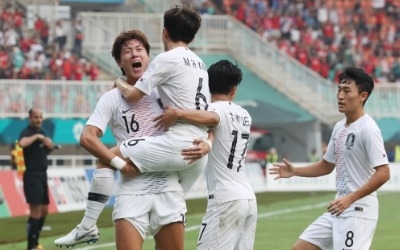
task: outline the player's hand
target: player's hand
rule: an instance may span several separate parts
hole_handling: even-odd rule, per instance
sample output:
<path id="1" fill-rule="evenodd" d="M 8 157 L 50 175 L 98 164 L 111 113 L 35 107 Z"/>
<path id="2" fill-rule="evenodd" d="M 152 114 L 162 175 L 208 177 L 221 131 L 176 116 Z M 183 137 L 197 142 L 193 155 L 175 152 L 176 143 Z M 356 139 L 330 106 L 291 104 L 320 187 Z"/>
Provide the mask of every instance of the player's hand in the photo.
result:
<path id="1" fill-rule="evenodd" d="M 114 82 L 114 84 L 112 88 L 116 88 L 117 86 L 117 82 L 120 81 L 125 81 L 126 83 L 126 80 L 122 78 L 118 77 L 120 78 L 117 78 Z"/>
<path id="2" fill-rule="evenodd" d="M 155 127 L 160 129 L 164 131 L 168 130 L 169 127 L 176 123 L 176 122 L 178 118 L 178 108 L 175 108 L 170 106 L 166 106 L 165 105 L 163 114 L 162 114 L 154 119 L 153 121 L 156 122 Z"/>
<path id="3" fill-rule="evenodd" d="M 273 167 L 269 168 L 269 174 L 271 175 L 275 175 L 277 176 L 273 179 L 276 180 L 282 178 L 289 178 L 293 176 L 294 176 L 294 168 L 292 164 L 284 158 L 283 161 L 283 162 L 273 164 Z"/>
<path id="4" fill-rule="evenodd" d="M 132 164 L 130 163 L 126 163 L 124 167 L 120 170 L 120 173 L 126 177 L 131 178 L 135 177 L 140 174 L 139 170 Z"/>
<path id="5" fill-rule="evenodd" d="M 353 198 L 352 200 L 351 195 L 345 195 L 330 202 L 330 204 L 327 208 L 328 212 L 332 214 L 333 215 L 339 216 L 341 214 L 353 203 Z"/>
<path id="6" fill-rule="evenodd" d="M 185 160 L 190 160 L 189 164 L 191 164 L 207 154 L 210 150 L 210 146 L 206 143 L 205 143 L 203 139 L 197 138 L 193 141 L 194 146 L 193 146 L 189 148 L 183 149 L 181 154 L 183 155 Z"/>

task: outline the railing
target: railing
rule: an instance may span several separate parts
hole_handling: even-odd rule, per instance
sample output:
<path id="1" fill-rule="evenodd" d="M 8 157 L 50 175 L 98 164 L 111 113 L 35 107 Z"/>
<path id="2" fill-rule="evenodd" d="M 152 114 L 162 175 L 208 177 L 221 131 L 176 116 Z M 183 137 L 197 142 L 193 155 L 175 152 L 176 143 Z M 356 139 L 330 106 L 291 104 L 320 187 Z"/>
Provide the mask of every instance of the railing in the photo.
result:
<path id="1" fill-rule="evenodd" d="M 24 80 L 0 80 L 0 117 L 4 118 L 9 117 L 26 117 L 28 109 L 32 107 L 41 107 L 45 113 L 45 118 L 87 118 L 93 110 L 100 96 L 112 87 L 113 83 L 109 81 L 64 81 L 32 80 L 28 81 Z M 372 95 L 368 100 L 366 106 L 367 112 L 375 118 L 392 117 L 400 118 L 400 113 L 398 109 L 400 106 L 400 85 L 390 84 L 377 84 Z M 332 92 L 326 97 L 331 98 L 334 106 L 333 111 L 337 111 L 335 96 L 336 88 L 332 83 Z M 316 93 L 325 93 L 317 89 Z M 310 98 L 315 98 L 312 93 L 310 93 Z M 318 84 L 314 87 L 318 89 Z"/>
<path id="2" fill-rule="evenodd" d="M 38 80 L 0 80 L 0 117 L 26 117 L 28 110 L 32 107 L 38 107 L 42 108 L 47 118 L 57 117 L 60 118 L 69 118 L 73 117 L 80 118 L 87 118 L 93 110 L 98 99 L 103 93 L 112 88 L 113 83 L 109 81 L 60 81 Z"/>
<path id="3" fill-rule="evenodd" d="M 58 167 L 95 167 L 97 162 L 97 159 L 91 155 L 49 155 L 48 158 L 49 167 L 53 168 Z M 0 155 L 0 168 L 7 169 L 11 168 L 10 163 L 11 156 L 4 155 Z"/>

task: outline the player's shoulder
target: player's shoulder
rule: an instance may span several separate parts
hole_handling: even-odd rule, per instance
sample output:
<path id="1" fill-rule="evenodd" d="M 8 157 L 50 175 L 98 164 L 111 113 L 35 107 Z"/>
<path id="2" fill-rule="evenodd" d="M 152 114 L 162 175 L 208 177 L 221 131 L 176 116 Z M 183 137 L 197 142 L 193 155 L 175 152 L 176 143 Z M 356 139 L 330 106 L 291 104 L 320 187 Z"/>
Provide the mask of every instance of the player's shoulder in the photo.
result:
<path id="1" fill-rule="evenodd" d="M 103 101 L 117 100 L 121 98 L 121 94 L 118 88 L 113 88 L 109 90 L 104 93 L 103 94 L 100 98 L 100 100 L 103 99 Z"/>
<path id="2" fill-rule="evenodd" d="M 361 126 L 363 130 L 379 130 L 379 128 L 376 122 L 372 117 L 367 114 L 363 114 L 365 115 L 361 118 L 360 125 Z"/>
<path id="3" fill-rule="evenodd" d="M 339 129 L 339 128 L 344 126 L 346 122 L 346 118 L 344 118 L 335 123 L 333 130 L 333 131 Z"/>

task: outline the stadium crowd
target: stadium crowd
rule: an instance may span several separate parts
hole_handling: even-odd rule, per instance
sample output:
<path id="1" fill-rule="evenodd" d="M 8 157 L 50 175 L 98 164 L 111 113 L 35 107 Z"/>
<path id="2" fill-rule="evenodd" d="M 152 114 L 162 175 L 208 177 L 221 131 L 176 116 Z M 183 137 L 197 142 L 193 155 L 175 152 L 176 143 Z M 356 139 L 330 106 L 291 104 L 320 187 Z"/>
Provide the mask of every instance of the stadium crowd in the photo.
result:
<path id="1" fill-rule="evenodd" d="M 329 80 L 337 80 L 336 76 L 348 65 L 353 65 L 364 68 L 368 74 L 372 75 L 377 83 L 390 82 L 400 82 L 400 1 L 396 0 L 245 0 L 194 0 L 198 7 L 203 14 L 227 14 L 231 15 L 259 34 L 266 41 L 276 46 L 281 50 Z"/>
<path id="2" fill-rule="evenodd" d="M 34 22 L 34 28 L 30 29 L 26 24 L 26 11 L 6 3 L 0 8 L 0 79 L 40 79 L 63 80 L 96 80 L 100 72 L 98 66 L 93 62 L 87 60 L 81 56 L 81 47 L 83 36 L 83 28 L 79 20 L 74 23 L 74 40 L 72 49 L 67 49 L 67 35 L 62 22 L 58 21 L 53 24 L 49 23 L 43 18 L 37 16 Z"/>

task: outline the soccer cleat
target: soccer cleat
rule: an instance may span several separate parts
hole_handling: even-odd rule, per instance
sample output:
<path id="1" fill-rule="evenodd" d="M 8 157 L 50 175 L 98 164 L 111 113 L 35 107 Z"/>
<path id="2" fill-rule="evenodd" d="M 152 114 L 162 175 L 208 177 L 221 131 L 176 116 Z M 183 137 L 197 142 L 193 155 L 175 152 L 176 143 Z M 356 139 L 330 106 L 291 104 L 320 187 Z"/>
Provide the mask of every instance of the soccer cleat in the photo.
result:
<path id="1" fill-rule="evenodd" d="M 54 241 L 54 244 L 58 247 L 66 246 L 67 248 L 69 247 L 73 247 L 78 244 L 86 243 L 91 244 L 91 243 L 95 243 L 98 241 L 100 234 L 96 225 L 91 228 L 91 229 L 87 231 L 83 229 L 78 225 L 77 227 L 73 229 L 70 233 L 63 237 L 59 238 Z"/>

